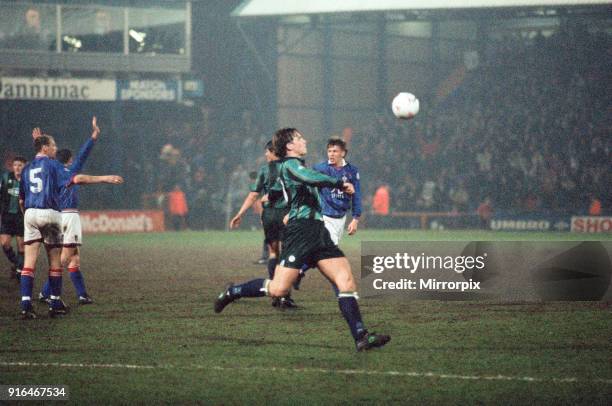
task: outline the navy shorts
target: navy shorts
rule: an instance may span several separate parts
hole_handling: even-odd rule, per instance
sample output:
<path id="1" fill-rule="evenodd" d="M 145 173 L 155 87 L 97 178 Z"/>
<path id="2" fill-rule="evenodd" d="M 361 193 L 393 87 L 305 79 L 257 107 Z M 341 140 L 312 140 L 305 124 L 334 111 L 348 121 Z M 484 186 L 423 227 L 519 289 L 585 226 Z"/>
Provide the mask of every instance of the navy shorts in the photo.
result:
<path id="1" fill-rule="evenodd" d="M 23 237 L 24 235 L 24 218 L 21 213 L 15 214 L 8 213 L 4 213 L 1 217 L 0 226 L 0 234 Z"/>

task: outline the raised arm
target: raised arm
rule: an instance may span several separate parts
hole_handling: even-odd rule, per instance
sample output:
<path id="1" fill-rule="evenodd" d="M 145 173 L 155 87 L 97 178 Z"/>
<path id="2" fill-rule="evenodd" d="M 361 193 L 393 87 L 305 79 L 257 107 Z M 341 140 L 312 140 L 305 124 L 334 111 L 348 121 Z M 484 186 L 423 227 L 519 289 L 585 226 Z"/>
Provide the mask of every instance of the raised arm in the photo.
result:
<path id="1" fill-rule="evenodd" d="M 293 179 L 311 186 L 337 188 L 344 189 L 344 182 L 342 181 L 309 168 L 302 165 L 298 160 L 293 159 L 285 162 L 284 164 L 288 174 Z"/>
<path id="2" fill-rule="evenodd" d="M 98 176 L 82 174 L 78 174 L 73 177 L 72 183 L 77 184 L 97 184 L 101 183 L 116 184 L 123 184 L 123 177 L 116 175 L 106 175 Z"/>
<path id="3" fill-rule="evenodd" d="M 97 141 L 100 131 L 99 127 L 97 125 L 97 118 L 94 116 L 92 120 L 92 133 L 90 138 L 84 143 L 76 157 L 73 163 L 69 166 L 69 170 L 73 173 L 77 173 L 81 171 L 94 145 L 95 141 Z"/>

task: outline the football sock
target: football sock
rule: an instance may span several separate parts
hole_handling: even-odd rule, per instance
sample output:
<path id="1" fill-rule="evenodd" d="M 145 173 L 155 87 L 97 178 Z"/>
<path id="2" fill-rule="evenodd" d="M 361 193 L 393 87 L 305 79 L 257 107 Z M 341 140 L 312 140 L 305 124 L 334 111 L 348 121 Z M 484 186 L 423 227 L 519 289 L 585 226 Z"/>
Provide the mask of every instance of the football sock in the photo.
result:
<path id="1" fill-rule="evenodd" d="M 50 297 L 51 299 L 51 307 L 56 308 L 61 306 L 61 301 L 62 279 L 62 268 L 56 269 L 49 269 L 49 277 L 48 279 L 50 287 L 51 293 Z"/>
<path id="2" fill-rule="evenodd" d="M 276 266 L 278 261 L 276 257 L 270 257 L 268 260 L 267 268 L 270 280 L 273 279 L 275 271 Z"/>
<path id="3" fill-rule="evenodd" d="M 356 292 L 341 292 L 338 297 L 338 301 L 341 312 L 348 324 L 352 335 L 355 340 L 359 339 L 365 330 L 357 301 L 358 296 Z"/>
<path id="4" fill-rule="evenodd" d="M 51 295 L 51 288 L 48 278 L 43 287 L 41 291 L 41 292 L 45 298 L 49 298 Z"/>
<path id="5" fill-rule="evenodd" d="M 24 263 L 24 252 L 22 251 L 18 251 L 17 258 L 17 264 L 16 262 L 17 269 L 23 269 Z"/>
<path id="6" fill-rule="evenodd" d="M 21 275 L 20 287 L 21 297 L 21 306 L 22 310 L 30 310 L 32 307 L 31 302 L 31 298 L 33 289 L 34 275 L 34 269 L 28 268 L 23 268 Z"/>
<path id="7" fill-rule="evenodd" d="M 306 272 L 311 268 L 310 265 L 306 264 L 303 264 L 298 273 L 298 275 L 300 279 L 300 281 L 306 276 Z"/>
<path id="8" fill-rule="evenodd" d="M 230 289 L 230 293 L 234 298 L 249 297 L 261 297 L 266 295 L 267 287 L 266 279 L 261 278 L 252 280 L 243 284 L 232 286 Z"/>
<path id="9" fill-rule="evenodd" d="M 73 268 L 68 268 L 69 274 L 76 291 L 77 295 L 78 296 L 88 297 L 83 276 L 81 272 L 79 267 L 75 267 Z"/>
<path id="10" fill-rule="evenodd" d="M 261 258 L 268 258 L 269 256 L 269 247 L 265 240 L 263 243 L 262 249 L 262 253 Z"/>
<path id="11" fill-rule="evenodd" d="M 17 256 L 15 252 L 11 246 L 5 247 L 7 246 L 2 246 L 3 250 L 8 260 L 13 264 L 17 266 L 18 264 L 18 260 Z"/>

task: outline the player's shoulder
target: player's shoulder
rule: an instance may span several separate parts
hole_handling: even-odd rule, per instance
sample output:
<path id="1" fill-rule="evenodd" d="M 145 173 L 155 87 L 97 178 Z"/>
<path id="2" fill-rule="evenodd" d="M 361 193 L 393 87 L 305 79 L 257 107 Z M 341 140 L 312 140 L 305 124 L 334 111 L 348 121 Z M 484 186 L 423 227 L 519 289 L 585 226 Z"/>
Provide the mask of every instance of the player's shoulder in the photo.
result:
<path id="1" fill-rule="evenodd" d="M 26 169 L 30 167 L 31 161 L 27 163 L 26 163 L 23 168 L 22 171 L 22 177 L 23 179 L 23 174 L 26 170 Z"/>
<path id="2" fill-rule="evenodd" d="M 265 173 L 269 171 L 269 164 L 267 163 L 265 164 L 260 166 L 258 172 L 260 175 Z"/>
<path id="3" fill-rule="evenodd" d="M 47 171 L 55 176 L 65 177 L 69 176 L 71 172 L 69 168 L 66 167 L 58 161 L 54 159 L 47 159 L 44 165 L 48 168 L 44 170 Z"/>
<path id="4" fill-rule="evenodd" d="M 352 163 L 350 162 L 346 162 L 346 168 L 356 172 L 358 171 L 358 167 Z"/>
<path id="5" fill-rule="evenodd" d="M 268 164 L 269 168 L 275 168 L 277 169 L 282 167 L 286 161 L 288 159 L 284 158 L 283 159 L 279 159 L 271 161 Z"/>
<path id="6" fill-rule="evenodd" d="M 59 162 L 45 155 L 37 155 L 32 162 L 32 166 L 36 166 L 53 165 Z"/>
<path id="7" fill-rule="evenodd" d="M 14 183 L 18 183 L 19 181 L 16 176 L 15 173 L 16 172 L 11 171 L 6 173 L 6 178 L 3 179 L 2 182 L 6 182 L 8 183 L 9 181 Z"/>
<path id="8" fill-rule="evenodd" d="M 299 159 L 300 158 L 292 157 L 288 157 L 290 158 L 286 158 L 281 162 L 282 167 L 293 168 L 303 168 L 304 166 L 304 161 Z"/>
<path id="9" fill-rule="evenodd" d="M 359 171 L 358 167 L 348 162 L 346 163 L 345 169 L 353 174 L 359 179 Z"/>
<path id="10" fill-rule="evenodd" d="M 328 162 L 324 161 L 323 161 L 314 165 L 313 168 L 314 169 L 318 171 L 322 171 L 326 170 L 329 166 Z"/>
<path id="11" fill-rule="evenodd" d="M 67 168 L 62 164 L 58 161 L 54 159 L 49 159 L 48 162 L 48 164 L 54 168 L 63 172 L 66 172 L 70 170 Z"/>

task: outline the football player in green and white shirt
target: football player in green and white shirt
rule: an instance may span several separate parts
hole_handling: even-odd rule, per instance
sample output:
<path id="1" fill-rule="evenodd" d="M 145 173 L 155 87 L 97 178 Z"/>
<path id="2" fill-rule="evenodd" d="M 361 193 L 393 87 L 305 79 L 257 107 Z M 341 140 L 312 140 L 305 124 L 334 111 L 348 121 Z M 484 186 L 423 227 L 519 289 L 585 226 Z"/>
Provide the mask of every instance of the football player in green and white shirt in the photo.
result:
<path id="1" fill-rule="evenodd" d="M 304 166 L 302 158 L 307 154 L 307 144 L 302 134 L 294 128 L 284 128 L 276 132 L 273 138 L 273 144 L 277 156 L 282 159 L 279 170 L 279 180 L 284 198 L 289 204 L 288 222 L 282 239 L 280 260 L 273 279 L 255 279 L 240 285 L 231 284 L 219 295 L 214 304 L 214 309 L 218 314 L 229 304 L 242 297 L 261 297 L 267 295 L 275 297 L 282 297 L 288 294 L 293 283 L 297 280 L 299 271 L 303 264 L 316 266 L 325 277 L 337 286 L 340 292 L 338 299 L 340 310 L 348 324 L 358 352 L 385 345 L 390 340 L 389 336 L 368 332 L 363 323 L 357 301 L 356 283 L 349 263 L 344 254 L 333 242 L 322 220 L 321 205 L 317 187 L 331 187 L 338 188 L 349 194 L 355 193 L 353 185 L 338 179 L 322 174 Z"/>

